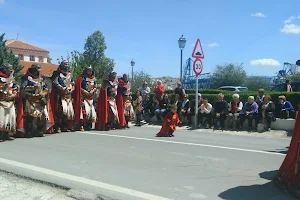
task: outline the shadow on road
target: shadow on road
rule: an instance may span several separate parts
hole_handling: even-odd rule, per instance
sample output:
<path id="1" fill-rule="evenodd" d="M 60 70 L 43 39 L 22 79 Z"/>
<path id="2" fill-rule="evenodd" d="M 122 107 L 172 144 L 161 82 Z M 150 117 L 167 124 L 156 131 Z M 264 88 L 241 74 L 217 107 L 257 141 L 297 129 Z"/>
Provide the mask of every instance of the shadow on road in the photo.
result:
<path id="1" fill-rule="evenodd" d="M 289 147 L 287 147 L 283 149 L 277 149 L 273 151 L 269 151 L 267 152 L 272 152 L 284 154 L 287 154 Z"/>
<path id="2" fill-rule="evenodd" d="M 272 181 L 275 176 L 277 172 L 277 170 L 273 170 L 275 171 L 269 171 L 263 172 L 259 174 L 260 177 L 271 181 L 267 183 L 260 185 L 240 186 L 233 188 L 230 189 L 219 194 L 218 196 L 223 199 L 230 200 L 290 200 L 294 199 L 292 197 L 282 193 L 275 187 Z"/>

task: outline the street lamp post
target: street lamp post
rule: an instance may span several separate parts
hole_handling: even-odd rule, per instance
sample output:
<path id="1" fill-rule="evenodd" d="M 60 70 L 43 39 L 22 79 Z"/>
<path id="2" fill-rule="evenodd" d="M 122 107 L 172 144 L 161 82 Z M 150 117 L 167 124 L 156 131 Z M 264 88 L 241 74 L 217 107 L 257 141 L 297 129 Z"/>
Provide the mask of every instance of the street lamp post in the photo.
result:
<path id="1" fill-rule="evenodd" d="M 133 68 L 135 64 L 135 61 L 133 60 L 129 63 L 131 63 L 132 70 L 131 75 L 132 81 L 133 83 L 133 77 L 134 75 Z"/>
<path id="2" fill-rule="evenodd" d="M 180 80 L 182 83 L 182 70 L 183 72 L 182 65 L 182 56 L 183 50 L 186 44 L 186 40 L 183 36 L 183 35 L 179 38 L 178 43 L 179 47 L 181 51 L 181 55 L 180 68 Z"/>

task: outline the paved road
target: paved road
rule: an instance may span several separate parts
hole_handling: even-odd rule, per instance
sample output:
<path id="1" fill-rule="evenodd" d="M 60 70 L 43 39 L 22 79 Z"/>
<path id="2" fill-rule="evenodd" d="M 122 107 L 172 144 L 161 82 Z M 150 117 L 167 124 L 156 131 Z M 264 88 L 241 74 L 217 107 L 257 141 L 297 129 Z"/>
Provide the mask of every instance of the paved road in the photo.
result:
<path id="1" fill-rule="evenodd" d="M 74 188 L 98 193 L 115 198 L 127 200 L 150 199 L 148 200 L 163 199 L 188 200 L 206 199 L 213 200 L 217 199 L 240 200 L 287 200 L 292 198 L 282 193 L 273 187 L 271 181 L 284 158 L 284 153 L 289 144 L 289 139 L 282 139 L 242 136 L 186 131 L 177 131 L 175 138 L 155 138 L 154 136 L 158 130 L 154 128 L 131 128 L 133 129 L 107 132 L 65 133 L 48 136 L 44 138 L 18 139 L 12 142 L 7 142 L 0 144 L 0 168 L 20 174 Z"/>

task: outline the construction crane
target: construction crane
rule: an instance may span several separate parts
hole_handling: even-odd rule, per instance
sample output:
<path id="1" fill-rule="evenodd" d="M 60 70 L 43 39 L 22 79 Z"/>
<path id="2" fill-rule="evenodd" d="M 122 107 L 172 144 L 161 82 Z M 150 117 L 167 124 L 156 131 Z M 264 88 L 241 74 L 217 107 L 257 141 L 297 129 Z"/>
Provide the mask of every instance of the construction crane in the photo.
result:
<path id="1" fill-rule="evenodd" d="M 195 89 L 196 81 L 195 83 L 196 77 L 196 76 L 193 70 L 193 66 L 194 60 L 190 58 L 188 58 L 185 64 L 185 66 L 183 70 L 183 77 L 182 84 L 185 89 Z M 210 87 L 210 79 L 209 77 L 210 73 L 204 73 L 200 75 L 199 74 L 198 81 L 199 89 L 209 89 Z"/>
<path id="2" fill-rule="evenodd" d="M 273 82 L 275 83 L 273 84 L 278 84 L 284 82 L 288 76 L 290 76 L 300 72 L 300 60 L 299 60 L 295 63 L 297 64 L 293 64 L 286 62 L 284 63 L 283 68 L 283 69 L 278 71 L 275 76 Z"/>

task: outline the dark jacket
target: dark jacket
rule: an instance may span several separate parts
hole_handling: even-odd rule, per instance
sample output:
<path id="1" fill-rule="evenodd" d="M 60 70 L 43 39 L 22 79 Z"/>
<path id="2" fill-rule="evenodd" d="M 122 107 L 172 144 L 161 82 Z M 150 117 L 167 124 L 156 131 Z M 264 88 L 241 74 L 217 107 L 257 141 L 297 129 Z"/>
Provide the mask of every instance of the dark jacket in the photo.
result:
<path id="1" fill-rule="evenodd" d="M 217 101 L 214 106 L 214 111 L 215 115 L 217 113 L 223 114 L 227 114 L 228 112 L 228 103 L 224 100 L 221 102 Z"/>

